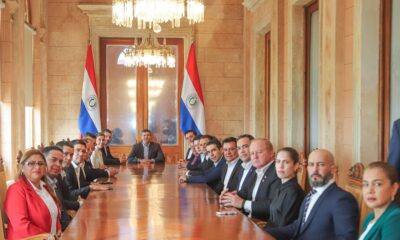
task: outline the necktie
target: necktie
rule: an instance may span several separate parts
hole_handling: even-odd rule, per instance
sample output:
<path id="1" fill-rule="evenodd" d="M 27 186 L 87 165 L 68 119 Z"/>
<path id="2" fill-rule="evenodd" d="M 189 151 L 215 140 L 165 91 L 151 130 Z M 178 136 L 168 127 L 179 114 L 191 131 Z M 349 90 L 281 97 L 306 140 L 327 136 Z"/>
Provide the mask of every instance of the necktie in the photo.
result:
<path id="1" fill-rule="evenodd" d="M 312 195 L 313 195 L 317 192 L 316 191 L 315 189 L 312 189 L 307 195 L 306 197 L 304 210 L 303 214 L 302 225 L 306 222 L 306 216 L 307 212 L 310 202 Z"/>
<path id="2" fill-rule="evenodd" d="M 195 165 L 199 157 L 199 155 L 197 155 L 197 157 L 196 155 L 191 163 L 191 165 Z"/>

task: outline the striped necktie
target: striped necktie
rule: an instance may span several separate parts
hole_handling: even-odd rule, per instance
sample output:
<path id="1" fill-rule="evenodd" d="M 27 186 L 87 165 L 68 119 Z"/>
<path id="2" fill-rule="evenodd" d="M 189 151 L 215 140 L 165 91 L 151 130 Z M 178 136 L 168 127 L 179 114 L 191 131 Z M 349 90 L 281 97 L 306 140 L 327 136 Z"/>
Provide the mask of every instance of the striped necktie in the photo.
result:
<path id="1" fill-rule="evenodd" d="M 307 211 L 310 204 L 310 202 L 312 195 L 314 195 L 317 191 L 314 189 L 312 189 L 307 195 L 305 201 L 305 205 L 303 215 L 302 224 L 303 226 L 306 221 Z"/>

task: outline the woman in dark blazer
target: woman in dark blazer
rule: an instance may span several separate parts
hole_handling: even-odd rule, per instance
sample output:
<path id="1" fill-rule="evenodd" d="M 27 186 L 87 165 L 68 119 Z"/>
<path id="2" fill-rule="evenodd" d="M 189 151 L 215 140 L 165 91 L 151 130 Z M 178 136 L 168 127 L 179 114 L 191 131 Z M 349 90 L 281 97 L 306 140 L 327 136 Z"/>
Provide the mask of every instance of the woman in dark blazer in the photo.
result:
<path id="1" fill-rule="evenodd" d="M 59 204 L 55 194 L 49 185 L 47 184 L 45 176 L 46 172 L 46 162 L 42 153 L 37 150 L 28 150 L 23 156 L 20 163 L 20 167 L 21 171 L 20 176 L 16 182 L 10 186 L 7 192 L 4 206 L 8 221 L 7 237 L 9 240 L 26 238 L 30 236 L 47 233 L 57 236 L 61 236 L 61 232 Z"/>
<path id="2" fill-rule="evenodd" d="M 361 235 L 359 239 L 362 240 L 383 240 L 400 239 L 400 208 L 393 201 L 397 192 L 399 187 L 397 173 L 393 167 L 384 162 L 372 162 L 365 170 L 363 176 L 363 198 L 368 207 L 373 209 L 373 213 L 370 214 L 365 218 Z"/>
<path id="3" fill-rule="evenodd" d="M 275 162 L 275 166 L 277 174 L 281 181 L 281 184 L 276 194 L 270 204 L 270 216 L 267 223 L 267 228 L 272 227 L 284 226 L 289 224 L 296 220 L 298 216 L 300 207 L 304 197 L 304 193 L 297 181 L 296 172 L 299 166 L 299 155 L 295 149 L 287 147 L 279 150 Z"/>

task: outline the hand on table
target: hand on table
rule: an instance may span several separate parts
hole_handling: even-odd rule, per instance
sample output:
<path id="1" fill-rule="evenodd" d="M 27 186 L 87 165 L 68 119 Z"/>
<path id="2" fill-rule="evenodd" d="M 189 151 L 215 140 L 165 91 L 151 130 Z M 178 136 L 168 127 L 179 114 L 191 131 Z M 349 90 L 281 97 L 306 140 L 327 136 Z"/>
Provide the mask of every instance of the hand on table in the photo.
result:
<path id="1" fill-rule="evenodd" d="M 232 192 L 227 192 L 220 196 L 220 204 L 221 204 L 226 207 L 229 206 L 231 206 L 240 209 L 242 208 L 243 203 L 245 200 L 240 197 L 237 193 L 236 191 Z"/>

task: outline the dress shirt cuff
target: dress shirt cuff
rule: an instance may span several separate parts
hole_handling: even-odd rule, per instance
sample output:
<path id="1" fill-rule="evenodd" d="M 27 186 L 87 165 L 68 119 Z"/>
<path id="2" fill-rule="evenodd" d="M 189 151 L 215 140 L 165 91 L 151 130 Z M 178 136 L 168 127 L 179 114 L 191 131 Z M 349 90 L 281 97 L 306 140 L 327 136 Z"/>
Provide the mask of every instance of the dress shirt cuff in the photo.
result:
<path id="1" fill-rule="evenodd" d="M 244 204 L 244 209 L 243 210 L 248 213 L 251 213 L 252 209 L 251 208 L 251 204 L 252 202 L 248 200 L 246 200 Z"/>

